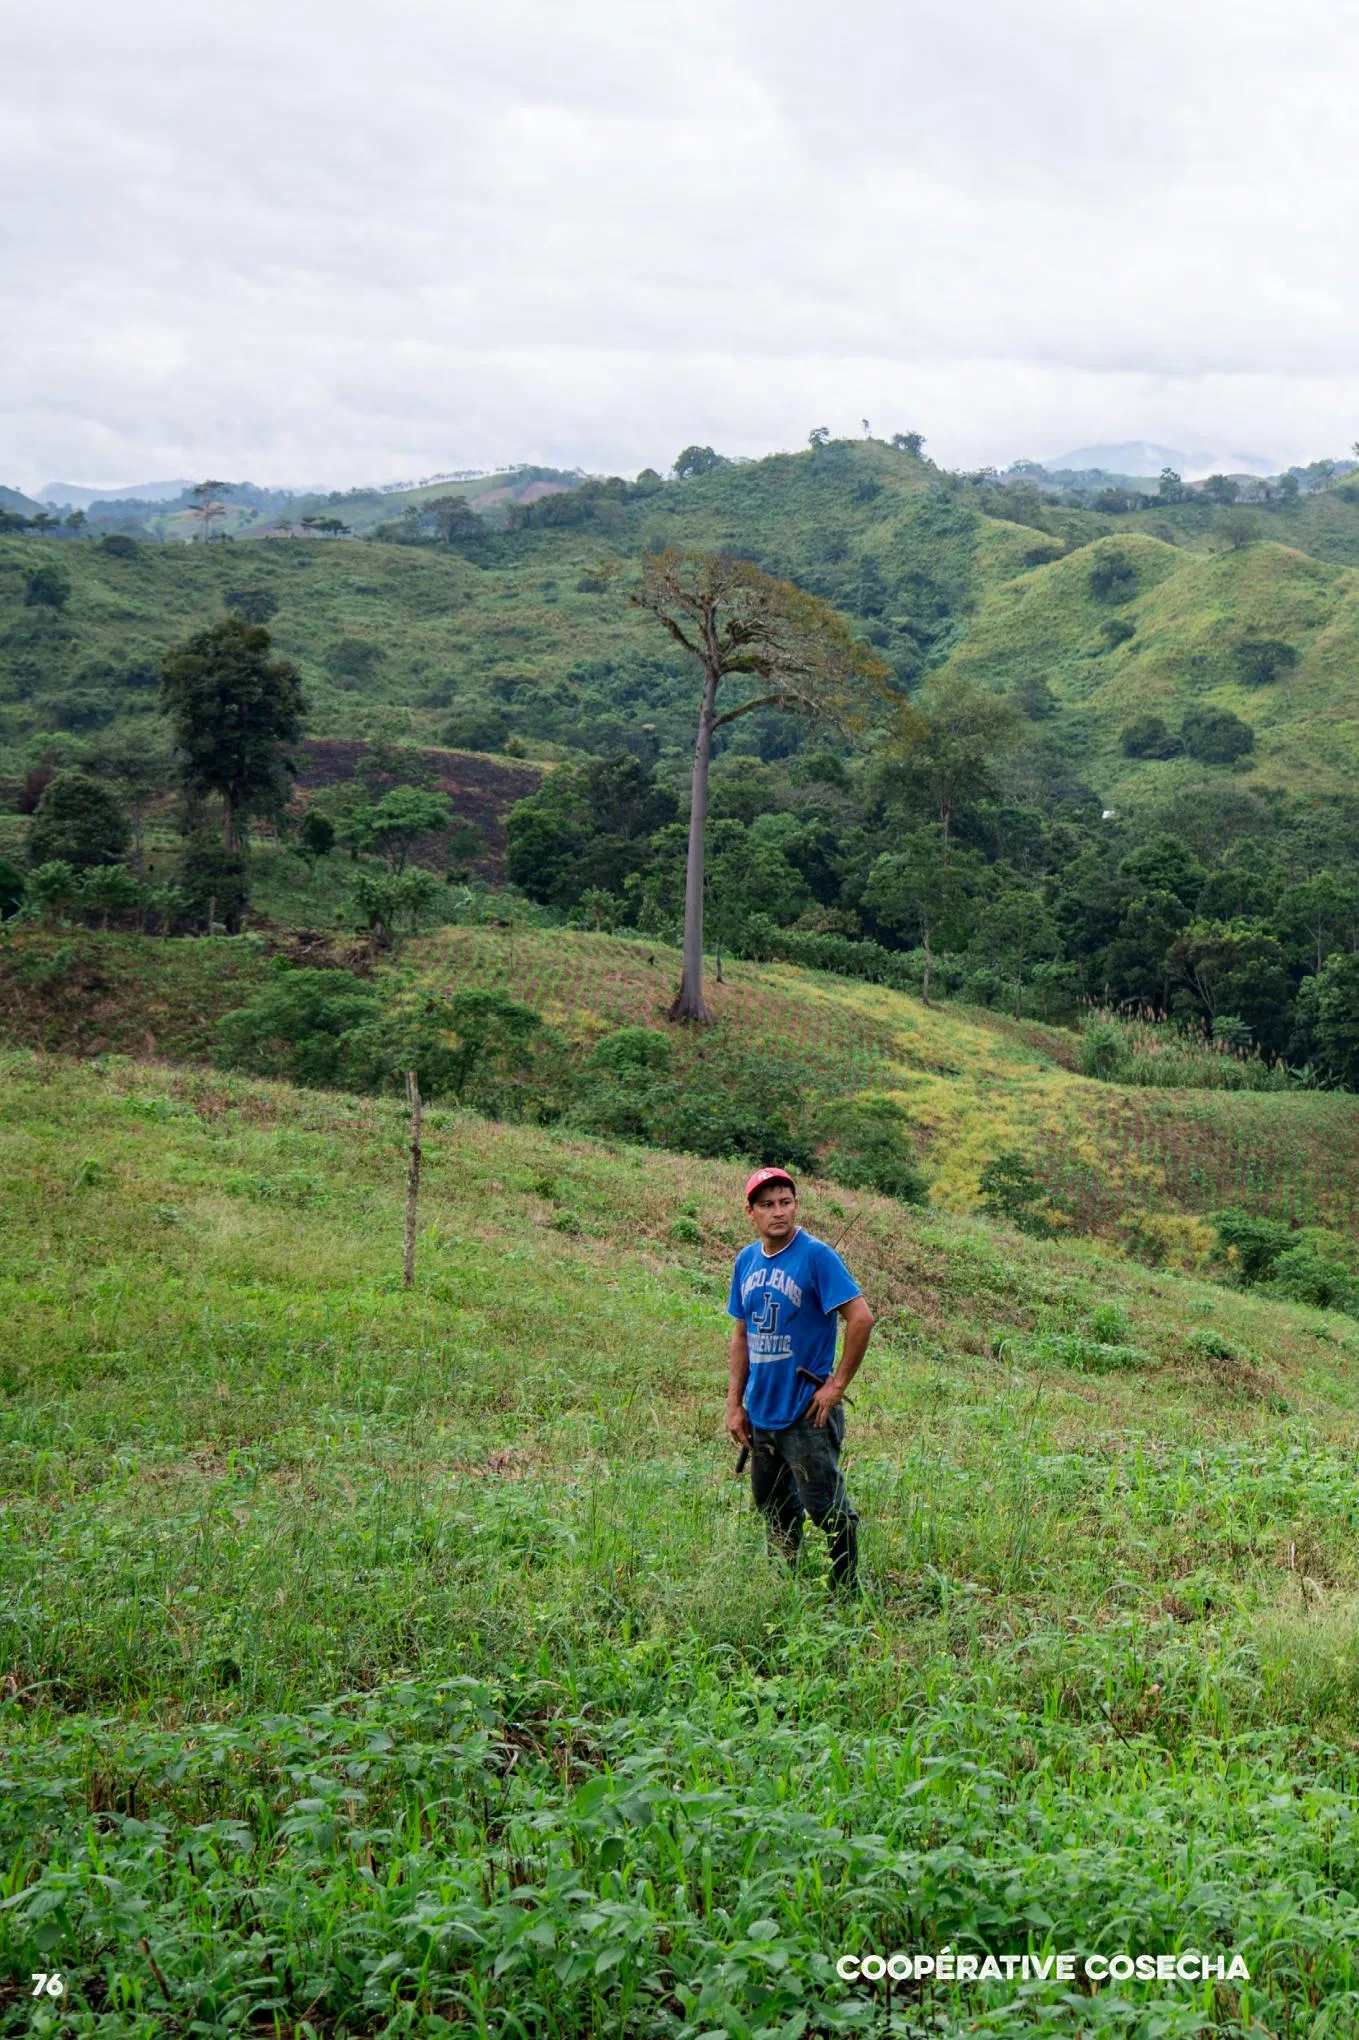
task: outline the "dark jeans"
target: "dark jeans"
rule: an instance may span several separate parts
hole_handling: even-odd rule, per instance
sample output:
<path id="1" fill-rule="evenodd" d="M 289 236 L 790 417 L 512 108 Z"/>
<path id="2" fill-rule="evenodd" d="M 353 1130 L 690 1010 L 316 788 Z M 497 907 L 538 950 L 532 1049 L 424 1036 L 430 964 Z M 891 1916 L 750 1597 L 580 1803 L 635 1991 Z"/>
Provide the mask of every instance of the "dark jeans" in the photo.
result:
<path id="1" fill-rule="evenodd" d="M 857 1517 L 840 1472 L 839 1461 L 845 1430 L 844 1407 L 837 1405 L 830 1413 L 824 1427 L 817 1427 L 805 1416 L 783 1430 L 752 1429 L 751 1480 L 753 1502 L 765 1517 L 770 1545 L 792 1563 L 799 1557 L 803 1521 L 809 1516 L 830 1538 L 832 1579 L 838 1584 L 852 1585 L 857 1574 Z"/>

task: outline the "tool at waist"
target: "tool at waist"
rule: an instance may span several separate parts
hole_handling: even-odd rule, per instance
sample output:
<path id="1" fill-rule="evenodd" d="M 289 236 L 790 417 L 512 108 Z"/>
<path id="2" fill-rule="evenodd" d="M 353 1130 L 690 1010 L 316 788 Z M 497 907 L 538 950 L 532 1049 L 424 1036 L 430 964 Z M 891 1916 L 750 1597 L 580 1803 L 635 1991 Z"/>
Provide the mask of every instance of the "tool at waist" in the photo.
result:
<path id="1" fill-rule="evenodd" d="M 817 1377 L 804 1367 L 799 1366 L 795 1370 L 795 1375 L 811 1384 L 814 1389 L 818 1389 L 831 1379 L 831 1376 Z M 846 1394 L 840 1398 L 852 1408 L 854 1406 L 852 1401 Z"/>

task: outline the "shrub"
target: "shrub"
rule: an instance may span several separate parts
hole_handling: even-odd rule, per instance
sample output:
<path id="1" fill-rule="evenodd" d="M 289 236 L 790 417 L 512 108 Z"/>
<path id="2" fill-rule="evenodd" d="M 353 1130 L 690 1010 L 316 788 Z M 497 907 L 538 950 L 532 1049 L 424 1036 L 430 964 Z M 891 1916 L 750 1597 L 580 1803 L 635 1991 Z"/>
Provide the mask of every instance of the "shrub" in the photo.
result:
<path id="1" fill-rule="evenodd" d="M 61 772 L 51 779 L 42 795 L 29 828 L 26 847 L 30 863 L 36 866 L 57 859 L 68 863 L 78 870 L 124 861 L 131 835 L 128 817 L 110 787 L 81 772 Z"/>
<path id="2" fill-rule="evenodd" d="M 807 1087 L 795 1062 L 772 1063 L 764 1051 L 748 1049 L 717 1028 L 676 1068 L 670 1043 L 650 1030 L 629 1027 L 599 1043 L 587 1065 L 571 1116 L 576 1123 L 596 1133 L 715 1158 L 731 1158 L 808 1170 L 816 1166 L 816 1145 L 804 1121 Z"/>
<path id="3" fill-rule="evenodd" d="M 249 899 L 248 870 L 244 853 L 226 849 L 217 835 L 199 831 L 189 836 L 182 853 L 179 880 L 182 910 L 202 924 L 221 922 L 229 931 L 236 931 Z"/>
<path id="4" fill-rule="evenodd" d="M 305 815 L 299 833 L 298 844 L 304 856 L 314 859 L 327 857 L 334 848 L 336 837 L 335 824 L 328 815 L 313 807 Z"/>
<path id="5" fill-rule="evenodd" d="M 1355 1286 L 1348 1271 L 1340 1261 L 1323 1253 L 1313 1243 L 1301 1242 L 1279 1254 L 1273 1262 L 1268 1286 L 1288 1299 L 1321 1308 L 1351 1309 L 1356 1302 Z"/>
<path id="6" fill-rule="evenodd" d="M 357 687 L 370 678 L 386 656 L 384 648 L 371 640 L 359 638 L 343 638 L 328 646 L 322 657 L 322 663 L 330 678 L 343 686 Z"/>
<path id="7" fill-rule="evenodd" d="M 35 702 L 35 709 L 48 729 L 76 731 L 103 728 L 118 714 L 118 703 L 114 698 L 93 689 L 77 687 L 59 694 L 42 697 Z"/>
<path id="8" fill-rule="evenodd" d="M 380 1009 L 376 988 L 345 971 L 283 968 L 247 1004 L 225 1015 L 218 1027 L 216 1059 L 219 1065 L 312 1086 L 340 1086 L 345 1079 L 348 1050 L 346 1039 L 351 1031 L 376 1018 Z"/>
<path id="9" fill-rule="evenodd" d="M 495 991 L 471 988 L 447 998 L 419 989 L 384 1000 L 381 1010 L 359 1022 L 343 1044 L 344 1081 L 359 1090 L 379 1090 L 401 1083 L 407 1070 L 417 1070 L 423 1093 L 431 1097 L 450 1096 L 462 1103 L 473 1102 L 499 1116 L 520 1116 L 526 1101 L 522 1086 L 526 1055 L 543 1025 L 538 1012 Z"/>
<path id="10" fill-rule="evenodd" d="M 1110 603 L 1121 603 L 1130 600 L 1137 592 L 1137 575 L 1133 564 L 1122 552 L 1111 549 L 1102 552 L 1091 568 L 1088 585 L 1097 600 Z"/>
<path id="11" fill-rule="evenodd" d="M 257 626 L 266 626 L 278 610 L 279 598 L 271 590 L 258 588 L 254 589 L 228 591 L 224 599 L 225 608 L 239 616 L 247 623 Z"/>
<path id="12" fill-rule="evenodd" d="M 493 709 L 467 707 L 456 711 L 442 730 L 440 741 L 445 746 L 476 751 L 493 752 L 502 748 L 510 728 L 505 717 Z"/>
<path id="13" fill-rule="evenodd" d="M 1246 1286 L 1270 1278 L 1276 1261 L 1294 1244 L 1294 1236 L 1287 1224 L 1233 1209 L 1217 1215 L 1215 1221 L 1219 1251 Z"/>
<path id="14" fill-rule="evenodd" d="M 44 565 L 31 571 L 26 577 L 24 598 L 26 606 L 60 611 L 64 609 L 69 598 L 71 590 L 69 579 L 58 566 Z"/>
<path id="15" fill-rule="evenodd" d="M 597 1043 L 589 1058 L 589 1067 L 620 1077 L 667 1070 L 671 1060 L 671 1044 L 669 1039 L 658 1031 L 638 1026 L 618 1029 Z"/>
<path id="16" fill-rule="evenodd" d="M 1003 1220 L 1036 1237 L 1049 1236 L 1053 1230 L 1050 1217 L 1042 1208 L 1045 1192 L 1031 1165 L 1018 1151 L 1010 1150 L 997 1155 L 982 1171 L 979 1179 L 980 1207 L 990 1217 Z"/>
<path id="17" fill-rule="evenodd" d="M 1074 1333 L 1048 1334 L 1036 1340 L 1030 1350 L 1035 1359 L 1086 1373 L 1109 1373 L 1135 1370 L 1147 1365 L 1149 1356 L 1143 1349 L 1122 1343 L 1108 1342 Z"/>
<path id="18" fill-rule="evenodd" d="M 1213 1227 L 1201 1219 L 1183 1214 L 1136 1212 L 1124 1216 L 1118 1223 L 1127 1254 L 1150 1266 L 1197 1273 L 1206 1267 L 1216 1248 L 1216 1235 Z"/>
<path id="19" fill-rule="evenodd" d="M 913 1206 L 926 1202 L 928 1183 L 917 1166 L 906 1135 L 906 1115 L 892 1100 L 882 1099 L 838 1103 L 827 1116 L 831 1141 L 819 1164 L 820 1170 L 848 1188 L 873 1190 Z"/>
<path id="20" fill-rule="evenodd" d="M 54 920 L 75 907 L 79 890 L 79 874 L 67 860 L 54 859 L 42 863 L 29 873 L 26 889 L 26 897 L 31 906 L 36 909 L 44 920 Z"/>
<path id="21" fill-rule="evenodd" d="M 1121 1076 L 1124 1057 L 1124 1039 L 1122 1030 L 1112 1021 L 1094 1021 L 1086 1024 L 1083 1030 L 1079 1055 L 1079 1068 L 1084 1075 L 1104 1081 L 1114 1081 Z"/>
<path id="22" fill-rule="evenodd" d="M 1161 717 L 1149 714 L 1136 718 L 1122 730 L 1120 741 L 1123 755 L 1134 758 L 1165 759 L 1180 755 L 1184 747 L 1181 739 L 1172 734 Z"/>
<path id="23" fill-rule="evenodd" d="M 1297 666 L 1300 657 L 1296 648 L 1285 640 L 1267 639 L 1247 639 L 1237 646 L 1235 656 L 1241 679 L 1246 685 L 1259 686 L 1271 683 Z"/>
<path id="24" fill-rule="evenodd" d="M 360 921 L 383 944 L 391 944 L 400 928 L 412 934 L 421 924 L 433 918 L 438 907 L 447 901 L 447 888 L 426 868 L 415 866 L 400 872 L 360 870 L 350 880 L 349 904 Z"/>
<path id="25" fill-rule="evenodd" d="M 1184 748 L 1199 763 L 1227 765 L 1254 749 L 1255 737 L 1254 729 L 1230 711 L 1204 708 L 1188 711 L 1183 720 L 1181 731 Z"/>
<path id="26" fill-rule="evenodd" d="M 1129 619 L 1122 617 L 1112 617 L 1104 621 L 1101 626 L 1101 634 L 1110 649 L 1115 649 L 1121 644 L 1128 642 L 1135 636 L 1135 627 Z"/>
<path id="27" fill-rule="evenodd" d="M 100 541 L 99 550 L 103 553 L 112 557 L 129 559 L 137 557 L 140 551 L 139 541 L 128 535 L 121 533 L 109 533 Z"/>
<path id="28" fill-rule="evenodd" d="M 124 864 L 92 868 L 84 874 L 79 886 L 78 898 L 81 909 L 88 915 L 97 915 L 103 928 L 107 930 L 111 915 L 128 914 L 139 908 L 142 900 L 142 887 Z"/>
<path id="29" fill-rule="evenodd" d="M 1328 958 L 1320 972 L 1305 979 L 1299 989 L 1289 1052 L 1296 1061 L 1313 1063 L 1328 1080 L 1351 1090 L 1359 1089 L 1359 956 L 1337 952 Z"/>

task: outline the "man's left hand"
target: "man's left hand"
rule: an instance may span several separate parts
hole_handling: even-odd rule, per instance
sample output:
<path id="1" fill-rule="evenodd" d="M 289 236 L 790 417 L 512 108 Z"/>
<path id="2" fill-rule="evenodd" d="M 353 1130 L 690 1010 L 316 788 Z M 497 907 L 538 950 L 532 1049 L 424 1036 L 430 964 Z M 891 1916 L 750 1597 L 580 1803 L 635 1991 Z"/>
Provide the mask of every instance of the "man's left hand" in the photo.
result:
<path id="1" fill-rule="evenodd" d="M 808 1419 L 818 1428 L 825 1426 L 830 1413 L 843 1399 L 843 1391 L 831 1377 L 820 1386 L 813 1397 L 807 1412 Z"/>

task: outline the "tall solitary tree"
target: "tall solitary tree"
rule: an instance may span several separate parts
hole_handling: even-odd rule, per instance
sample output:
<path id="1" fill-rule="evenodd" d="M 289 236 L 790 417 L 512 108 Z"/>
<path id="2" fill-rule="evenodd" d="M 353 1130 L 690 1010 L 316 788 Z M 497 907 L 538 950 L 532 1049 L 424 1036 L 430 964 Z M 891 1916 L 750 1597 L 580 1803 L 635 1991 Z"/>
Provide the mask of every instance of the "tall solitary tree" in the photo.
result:
<path id="1" fill-rule="evenodd" d="M 230 614 L 223 621 L 197 633 L 167 653 L 162 663 L 160 705 L 170 722 L 185 790 L 192 796 L 218 795 L 223 803 L 223 845 L 229 851 L 241 849 L 250 814 L 276 812 L 287 799 L 296 768 L 288 749 L 300 737 L 307 708 L 300 673 L 291 662 L 272 657 L 269 631 Z"/>
<path id="2" fill-rule="evenodd" d="M 215 479 L 208 479 L 192 487 L 188 493 L 191 499 L 188 513 L 199 520 L 201 535 L 205 541 L 211 541 L 214 525 L 226 517 L 226 508 L 221 498 L 231 490 L 231 484 Z"/>
<path id="3" fill-rule="evenodd" d="M 670 1018 L 710 1022 L 702 986 L 705 833 L 712 738 L 716 730 L 759 708 L 770 707 L 810 715 L 845 728 L 853 726 L 873 697 L 884 693 L 891 674 L 871 648 L 853 636 L 845 619 L 817 598 L 741 559 L 669 549 L 648 558 L 632 603 L 653 615 L 702 670 L 700 709 L 693 761 L 687 854 L 682 977 Z M 730 681 L 750 690 L 730 708 L 718 709 L 719 696 Z"/>

